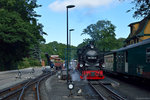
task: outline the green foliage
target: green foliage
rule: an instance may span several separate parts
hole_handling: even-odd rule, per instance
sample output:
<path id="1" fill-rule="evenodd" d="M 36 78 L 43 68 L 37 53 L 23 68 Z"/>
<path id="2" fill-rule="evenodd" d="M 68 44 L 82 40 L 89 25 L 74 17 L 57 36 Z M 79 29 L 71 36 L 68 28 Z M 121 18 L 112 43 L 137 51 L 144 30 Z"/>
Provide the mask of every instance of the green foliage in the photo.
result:
<path id="1" fill-rule="evenodd" d="M 124 42 L 126 38 L 118 38 L 117 41 L 117 48 L 123 47 L 125 44 Z"/>
<path id="2" fill-rule="evenodd" d="M 45 53 L 48 53 L 50 55 L 59 55 L 60 58 L 64 60 L 65 60 L 66 56 L 66 48 L 67 46 L 65 44 L 59 43 L 55 41 L 53 42 L 51 42 L 47 44 L 42 44 L 40 45 L 41 53 L 41 58 L 45 60 L 46 62 L 47 60 L 45 56 Z M 72 57 L 75 58 L 76 51 L 76 47 L 75 46 L 71 46 L 72 50 L 71 49 L 72 55 Z"/>
<path id="3" fill-rule="evenodd" d="M 110 23 L 112 22 L 105 20 L 101 20 L 99 21 L 95 24 L 90 24 L 92 25 L 87 26 L 87 28 L 82 31 L 84 32 L 80 35 L 86 34 L 90 36 L 92 40 L 96 41 L 100 39 L 102 39 L 108 36 L 115 37 L 115 33 L 113 32 L 115 32 L 115 28 L 117 28 L 112 24 Z"/>
<path id="4" fill-rule="evenodd" d="M 146 17 L 146 16 L 150 15 L 150 0 L 134 0 L 131 2 L 135 4 L 135 6 L 131 9 L 134 10 L 135 10 L 134 13 L 133 17 L 136 18 L 142 17 Z"/>
<path id="5" fill-rule="evenodd" d="M 115 37 L 115 28 L 116 28 L 113 24 L 112 25 L 110 21 L 105 20 L 101 20 L 99 21 L 95 24 L 90 24 L 92 25 L 87 26 L 87 28 L 82 31 L 84 32 L 80 35 L 87 34 L 91 37 L 91 40 L 94 40 L 96 44 L 96 47 L 101 51 L 108 51 L 119 48 L 118 46 L 118 42 L 116 38 Z M 86 41 L 79 45 L 79 46 L 82 45 L 87 44 L 89 40 L 88 38 Z"/>
<path id="6" fill-rule="evenodd" d="M 41 29 L 43 28 L 42 24 L 38 23 L 35 17 L 37 17 L 38 16 L 34 10 L 34 8 L 36 8 L 40 6 L 36 4 L 36 0 L 0 0 L 0 49 L 0 66 L 1 66 L 0 70 L 5 70 L 16 69 L 17 67 L 18 62 L 22 60 L 23 58 L 28 57 L 32 57 L 33 53 L 38 47 L 40 42 L 44 41 L 43 34 L 47 34 Z"/>
<path id="7" fill-rule="evenodd" d="M 84 39 L 82 43 L 77 46 L 77 48 L 81 48 L 89 43 L 90 39 Z"/>
<path id="8" fill-rule="evenodd" d="M 28 58 L 24 58 L 23 61 L 19 62 L 18 65 L 19 70 L 20 69 L 29 67 L 30 65 Z"/>
<path id="9" fill-rule="evenodd" d="M 8 10 L 10 12 L 14 11 L 20 14 L 22 19 L 25 20 L 31 21 L 29 20 L 34 19 L 34 17 L 40 16 L 39 14 L 38 16 L 34 10 L 34 9 L 39 7 L 42 5 L 38 5 L 36 2 L 36 0 L 0 0 L 0 10 L 2 8 Z"/>
<path id="10" fill-rule="evenodd" d="M 110 21 L 105 20 L 101 20 L 99 21 L 95 24 L 90 24 L 92 25 L 87 26 L 87 28 L 82 31 L 84 32 L 80 35 L 87 34 L 92 38 L 90 39 L 85 39 L 84 42 L 78 45 L 78 48 L 80 48 L 86 45 L 87 45 L 90 40 L 94 40 L 97 48 L 101 51 L 109 51 L 115 49 L 119 49 L 117 48 L 123 47 L 124 43 L 122 42 L 126 39 L 125 38 L 121 38 L 117 39 L 115 37 L 115 28 L 116 28 L 113 24 L 112 25 Z"/>
<path id="11" fill-rule="evenodd" d="M 131 3 L 135 5 L 129 10 L 126 12 L 134 11 L 133 17 L 135 18 L 146 17 L 149 15 L 150 15 L 150 0 L 131 0 Z M 118 0 L 121 1 L 126 1 L 124 0 Z"/>
<path id="12" fill-rule="evenodd" d="M 101 39 L 96 42 L 96 47 L 99 48 L 100 51 L 108 51 L 118 48 L 116 46 L 117 42 L 115 37 L 111 37 L 107 36 L 109 37 L 103 38 Z"/>
<path id="13" fill-rule="evenodd" d="M 19 69 L 26 68 L 30 67 L 41 66 L 40 61 L 36 59 L 30 58 L 23 58 L 23 61 L 21 61 L 18 63 L 18 67 Z"/>
<path id="14" fill-rule="evenodd" d="M 0 10 L 0 16 L 1 14 L 0 19 L 0 39 L 2 42 L 9 43 L 22 42 L 26 41 L 25 42 L 31 41 L 29 39 L 33 38 L 33 36 L 30 32 L 30 28 L 31 26 L 29 22 L 27 22 L 23 21 L 18 13 L 14 12 L 8 12 L 7 10 L 1 9 Z M 27 36 L 31 38 L 23 39 L 23 38 Z"/>

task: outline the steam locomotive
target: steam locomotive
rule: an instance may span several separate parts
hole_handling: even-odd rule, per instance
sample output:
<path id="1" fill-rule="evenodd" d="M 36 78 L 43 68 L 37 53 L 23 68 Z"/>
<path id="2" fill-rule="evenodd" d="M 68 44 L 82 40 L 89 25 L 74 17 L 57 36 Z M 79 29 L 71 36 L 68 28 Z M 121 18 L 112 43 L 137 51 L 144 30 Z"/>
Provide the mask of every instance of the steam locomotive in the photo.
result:
<path id="1" fill-rule="evenodd" d="M 78 64 L 77 68 L 81 74 L 80 77 L 81 79 L 96 80 L 100 79 L 104 79 L 103 72 L 101 69 L 101 65 L 103 64 L 103 53 L 100 53 L 95 46 L 93 41 L 90 41 L 88 45 L 84 46 L 83 47 L 78 49 L 77 52 L 78 60 Z"/>

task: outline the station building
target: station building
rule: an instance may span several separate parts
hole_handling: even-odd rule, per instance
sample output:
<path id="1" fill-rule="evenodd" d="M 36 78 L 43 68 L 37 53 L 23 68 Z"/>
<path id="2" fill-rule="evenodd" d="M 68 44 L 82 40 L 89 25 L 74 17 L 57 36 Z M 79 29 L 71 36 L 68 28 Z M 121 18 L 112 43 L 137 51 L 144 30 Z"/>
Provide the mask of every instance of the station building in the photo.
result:
<path id="1" fill-rule="evenodd" d="M 126 46 L 140 42 L 146 39 L 150 38 L 150 15 L 146 17 L 142 20 L 138 22 L 136 22 L 129 24 L 130 29 L 130 33 L 126 40 L 125 41 L 125 46 Z"/>

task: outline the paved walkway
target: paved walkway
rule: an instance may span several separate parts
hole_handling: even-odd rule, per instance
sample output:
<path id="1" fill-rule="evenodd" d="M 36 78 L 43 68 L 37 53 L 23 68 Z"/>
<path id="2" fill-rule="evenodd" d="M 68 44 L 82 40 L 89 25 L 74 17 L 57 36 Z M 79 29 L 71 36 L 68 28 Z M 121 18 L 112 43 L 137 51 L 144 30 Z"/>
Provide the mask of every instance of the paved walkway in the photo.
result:
<path id="1" fill-rule="evenodd" d="M 93 97 L 90 96 L 92 92 L 93 95 L 93 93 L 89 87 L 88 84 L 88 82 L 84 81 L 74 81 L 74 89 L 72 90 L 72 94 L 74 95 L 70 96 L 69 97 L 70 92 L 67 87 L 67 85 L 66 80 L 59 80 L 57 76 L 58 75 L 55 75 L 46 80 L 45 84 L 41 86 L 41 92 L 39 93 L 42 93 L 42 97 L 41 100 L 98 100 L 95 96 Z M 80 91 L 81 89 L 80 93 L 81 92 L 79 95 L 79 89 Z"/>
<path id="2" fill-rule="evenodd" d="M 38 76 L 42 74 L 42 68 L 34 68 L 34 72 L 32 74 L 33 69 L 32 71 L 32 68 L 26 68 L 28 69 L 24 69 L 20 70 L 21 74 L 20 78 L 18 74 L 19 71 L 18 70 L 6 71 L 0 72 L 0 90 L 1 90 L 8 87 L 12 86 L 18 83 L 23 82 L 23 81 L 28 79 L 31 78 L 36 78 L 34 77 Z"/>

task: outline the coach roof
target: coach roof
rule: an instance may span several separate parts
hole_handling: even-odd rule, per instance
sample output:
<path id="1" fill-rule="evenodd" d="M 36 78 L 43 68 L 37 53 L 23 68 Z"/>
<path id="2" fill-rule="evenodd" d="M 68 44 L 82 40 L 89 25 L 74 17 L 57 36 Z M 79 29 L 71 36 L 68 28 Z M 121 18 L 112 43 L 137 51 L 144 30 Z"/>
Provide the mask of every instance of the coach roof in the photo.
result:
<path id="1" fill-rule="evenodd" d="M 133 48 L 143 45 L 150 43 L 150 39 L 145 39 L 147 40 L 144 40 L 141 42 L 135 44 L 129 45 L 125 47 L 120 48 L 120 49 L 114 51 L 121 51 Z"/>
<path id="2" fill-rule="evenodd" d="M 145 39 L 147 40 L 144 40 L 141 42 L 135 44 L 129 45 L 125 47 L 123 47 L 119 49 L 110 51 L 110 52 L 104 54 L 106 55 L 114 53 L 120 51 L 122 51 L 133 48 L 143 45 L 148 44 L 150 43 L 150 39 Z"/>

